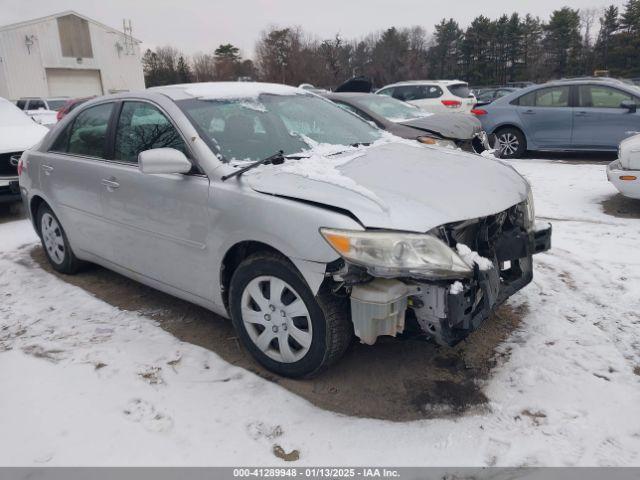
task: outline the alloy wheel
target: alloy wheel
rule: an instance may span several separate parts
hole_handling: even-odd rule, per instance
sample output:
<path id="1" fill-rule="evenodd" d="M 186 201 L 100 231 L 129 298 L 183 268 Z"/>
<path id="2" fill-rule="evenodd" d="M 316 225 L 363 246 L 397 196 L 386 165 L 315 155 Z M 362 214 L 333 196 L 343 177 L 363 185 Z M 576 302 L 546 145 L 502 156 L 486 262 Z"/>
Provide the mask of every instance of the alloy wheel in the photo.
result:
<path id="1" fill-rule="evenodd" d="M 58 265 L 60 265 L 64 262 L 66 253 L 64 240 L 61 227 L 55 217 L 49 213 L 43 213 L 41 220 L 41 231 L 43 242 L 51 260 Z"/>
<path id="2" fill-rule="evenodd" d="M 520 143 L 516 135 L 510 132 L 502 133 L 498 138 L 499 143 L 501 152 L 506 155 L 512 155 L 518 151 Z"/>
<path id="3" fill-rule="evenodd" d="M 309 311 L 303 300 L 297 291 L 283 280 L 274 276 L 260 276 L 251 280 L 246 286 L 242 294 L 241 313 L 244 326 L 252 342 L 266 355 L 273 360 L 284 363 L 293 363 L 303 358 L 310 349 L 313 335 L 312 325 Z"/>

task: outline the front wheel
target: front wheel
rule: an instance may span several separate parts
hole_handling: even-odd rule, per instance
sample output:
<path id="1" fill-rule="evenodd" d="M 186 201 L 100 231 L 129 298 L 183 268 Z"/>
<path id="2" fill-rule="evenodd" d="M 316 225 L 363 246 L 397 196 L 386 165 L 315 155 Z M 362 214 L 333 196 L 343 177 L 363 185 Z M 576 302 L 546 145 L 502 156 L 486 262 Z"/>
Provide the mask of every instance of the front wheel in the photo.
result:
<path id="1" fill-rule="evenodd" d="M 509 159 L 514 158 L 521 158 L 526 151 L 526 139 L 523 134 L 519 129 L 511 127 L 501 129 L 496 133 L 496 137 L 501 154 L 501 158 L 505 158 Z"/>
<path id="2" fill-rule="evenodd" d="M 327 291 L 314 296 L 301 275 L 286 258 L 270 253 L 253 254 L 242 262 L 233 274 L 230 287 L 230 306 L 232 321 L 242 343 L 260 364 L 275 373 L 289 377 L 308 377 L 318 373 L 342 356 L 349 344 L 353 334 L 348 313 L 348 303 Z"/>

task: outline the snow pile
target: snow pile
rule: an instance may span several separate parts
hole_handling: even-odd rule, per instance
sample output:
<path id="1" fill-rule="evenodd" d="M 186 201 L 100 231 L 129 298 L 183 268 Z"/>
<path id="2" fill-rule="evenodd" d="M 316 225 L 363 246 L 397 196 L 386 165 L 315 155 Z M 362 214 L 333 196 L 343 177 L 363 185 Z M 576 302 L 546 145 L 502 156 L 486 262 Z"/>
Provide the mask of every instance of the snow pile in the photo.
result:
<path id="1" fill-rule="evenodd" d="M 488 259 L 478 254 L 477 252 L 473 251 L 467 246 L 459 242 L 456 246 L 458 254 L 462 257 L 463 261 L 471 267 L 473 267 L 475 263 L 482 270 L 488 270 L 493 267 L 493 263 Z"/>
<path id="2" fill-rule="evenodd" d="M 451 285 L 449 290 L 451 294 L 455 295 L 463 292 L 464 288 L 463 284 L 459 281 L 456 281 Z"/>
<path id="3" fill-rule="evenodd" d="M 212 82 L 210 83 L 199 83 L 180 85 L 178 87 L 184 87 L 185 93 L 201 100 L 240 99 L 257 99 L 261 94 L 282 95 L 286 95 L 305 94 L 303 90 L 294 87 L 278 84 L 250 82 Z"/>

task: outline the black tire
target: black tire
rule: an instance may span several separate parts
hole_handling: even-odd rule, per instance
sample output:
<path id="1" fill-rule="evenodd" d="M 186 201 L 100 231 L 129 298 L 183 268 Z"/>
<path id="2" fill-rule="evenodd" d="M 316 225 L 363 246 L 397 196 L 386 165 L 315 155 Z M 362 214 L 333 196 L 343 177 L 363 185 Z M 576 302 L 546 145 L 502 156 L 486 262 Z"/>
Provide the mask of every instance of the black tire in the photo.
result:
<path id="1" fill-rule="evenodd" d="M 68 274 L 74 274 L 80 269 L 82 262 L 77 259 L 71 248 L 64 230 L 59 220 L 47 204 L 42 203 L 38 209 L 36 217 L 38 232 L 42 241 L 42 245 L 48 260 L 53 269 L 61 273 Z M 46 215 L 56 221 L 58 226 L 56 230 L 62 243 L 62 248 L 58 250 L 62 256 L 62 260 L 58 259 L 54 259 L 52 254 L 49 249 L 45 238 L 46 232 L 43 232 L 43 218 Z"/>
<path id="2" fill-rule="evenodd" d="M 522 158 L 527 150 L 527 146 L 526 139 L 522 131 L 514 127 L 506 127 L 498 130 L 495 134 L 501 149 L 501 158 L 510 159 Z"/>
<path id="3" fill-rule="evenodd" d="M 283 376 L 297 378 L 317 375 L 342 356 L 351 342 L 353 331 L 349 313 L 348 299 L 340 298 L 323 288 L 315 298 L 300 272 L 287 259 L 275 253 L 265 252 L 252 255 L 241 262 L 232 277 L 230 285 L 230 312 L 233 323 L 242 343 L 259 363 L 270 371 Z M 299 360 L 288 363 L 274 360 L 259 348 L 249 334 L 243 320 L 242 308 L 243 294 L 251 281 L 264 276 L 274 277 L 285 282 L 292 287 L 303 302 L 309 314 L 308 320 L 312 325 L 311 343 L 307 352 Z M 262 314 L 261 308 L 257 313 Z"/>

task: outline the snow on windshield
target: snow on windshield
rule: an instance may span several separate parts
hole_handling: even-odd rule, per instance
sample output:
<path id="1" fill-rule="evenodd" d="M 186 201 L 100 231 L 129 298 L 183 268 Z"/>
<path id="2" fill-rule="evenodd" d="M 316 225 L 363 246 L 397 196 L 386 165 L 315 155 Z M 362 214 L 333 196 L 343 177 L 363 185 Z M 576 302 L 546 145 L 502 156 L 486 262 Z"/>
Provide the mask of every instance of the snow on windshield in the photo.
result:
<path id="1" fill-rule="evenodd" d="M 213 83 L 190 84 L 185 90 L 187 94 L 199 99 L 204 100 L 243 99 L 249 100 L 252 99 L 257 100 L 261 94 L 280 95 L 293 95 L 301 91 L 296 88 L 279 84 L 244 82 L 217 82 Z"/>
<path id="2" fill-rule="evenodd" d="M 300 153 L 315 147 L 320 144 L 341 145 L 367 144 L 381 138 L 381 131 L 330 102 L 315 95 L 300 93 L 281 95 L 270 92 L 236 99 L 214 99 L 206 100 L 202 98 L 177 101 L 179 105 L 192 120 L 211 149 L 224 161 L 255 161 L 268 157 L 281 150 L 287 155 Z M 288 92 L 300 90 L 285 87 Z M 247 91 L 256 92 L 254 88 Z"/>
<path id="3" fill-rule="evenodd" d="M 417 107 L 384 95 L 367 95 L 357 99 L 357 103 L 359 103 L 364 107 L 394 123 L 425 117 L 432 114 L 424 111 Z"/>

